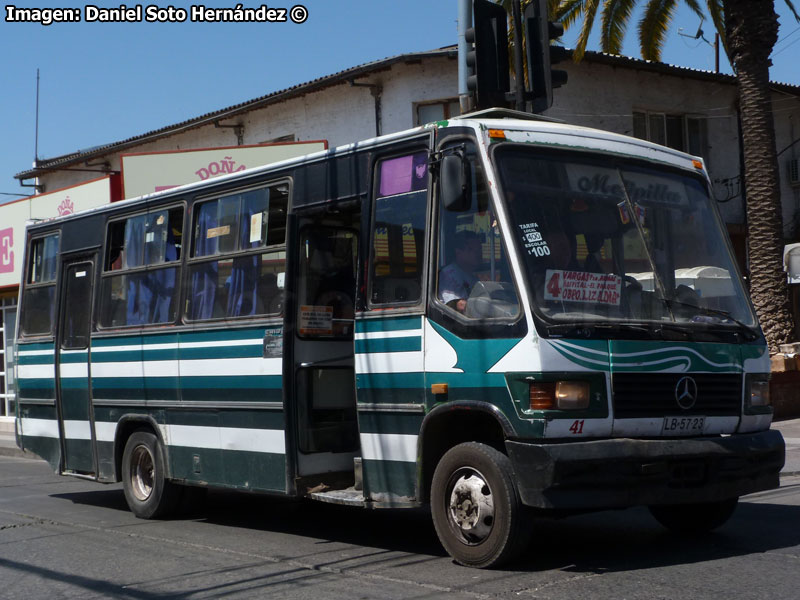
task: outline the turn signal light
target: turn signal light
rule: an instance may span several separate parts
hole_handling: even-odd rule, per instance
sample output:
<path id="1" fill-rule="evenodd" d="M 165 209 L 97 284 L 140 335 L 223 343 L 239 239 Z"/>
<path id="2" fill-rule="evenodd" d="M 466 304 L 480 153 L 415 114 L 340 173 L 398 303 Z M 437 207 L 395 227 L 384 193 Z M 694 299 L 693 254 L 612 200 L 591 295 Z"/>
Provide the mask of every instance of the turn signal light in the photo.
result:
<path id="1" fill-rule="evenodd" d="M 539 382 L 530 384 L 530 408 L 534 410 L 541 410 L 552 409 L 555 404 L 555 398 L 556 382 Z"/>

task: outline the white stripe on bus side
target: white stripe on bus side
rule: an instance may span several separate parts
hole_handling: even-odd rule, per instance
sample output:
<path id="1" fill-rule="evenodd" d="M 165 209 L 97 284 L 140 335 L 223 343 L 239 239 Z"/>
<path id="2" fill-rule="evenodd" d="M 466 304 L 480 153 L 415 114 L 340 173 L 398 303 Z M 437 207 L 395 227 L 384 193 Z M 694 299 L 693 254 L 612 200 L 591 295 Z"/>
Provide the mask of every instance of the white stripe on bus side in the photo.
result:
<path id="1" fill-rule="evenodd" d="M 34 437 L 59 438 L 58 424 L 57 420 L 28 418 L 21 418 L 21 424 L 22 434 L 26 437 Z"/>
<path id="2" fill-rule="evenodd" d="M 61 363 L 59 371 L 62 378 L 88 378 L 88 363 Z"/>
<path id="3" fill-rule="evenodd" d="M 407 434 L 361 433 L 362 458 L 366 460 L 388 460 L 404 462 L 417 462 L 417 435 Z"/>
<path id="4" fill-rule="evenodd" d="M 26 356 L 54 356 L 54 349 L 40 350 L 27 350 L 19 349 L 17 354 L 21 357 Z"/>
<path id="5" fill-rule="evenodd" d="M 236 340 L 228 340 L 201 342 L 190 342 L 155 344 L 147 344 L 135 343 L 127 345 L 111 346 L 101 346 L 92 348 L 92 354 L 103 353 L 158 350 L 192 349 L 201 348 L 226 347 L 259 346 L 263 344 L 263 340 L 259 338 L 254 339 Z"/>
<path id="6" fill-rule="evenodd" d="M 421 373 L 424 368 L 424 353 L 421 351 L 405 352 L 369 353 L 355 354 L 356 372 L 360 374 L 367 373 Z"/>
<path id="7" fill-rule="evenodd" d="M 158 425 L 168 446 L 244 451 L 281 454 L 285 454 L 285 439 L 283 430 L 210 427 L 179 425 Z"/>
<path id="8" fill-rule="evenodd" d="M 282 358 L 266 359 L 256 358 L 211 359 L 150 361 L 120 362 L 92 362 L 92 377 L 97 378 L 152 377 L 164 377 L 225 376 L 282 375 Z"/>
<path id="9" fill-rule="evenodd" d="M 232 450 L 281 454 L 285 454 L 285 439 L 283 430 L 212 427 L 173 425 L 159 425 L 161 432 L 168 445 L 223 450 Z M 21 418 L 22 431 L 25 437 L 34 437 L 59 438 L 58 424 L 57 420 Z M 89 421 L 65 421 L 66 439 L 87 440 L 92 439 Z M 97 442 L 114 442 L 117 424 L 112 422 L 96 422 L 95 427 Z"/>
<path id="10" fill-rule="evenodd" d="M 53 363 L 48 365 L 17 365 L 18 373 L 18 380 L 37 379 L 53 379 L 55 375 L 55 367 Z"/>
<path id="11" fill-rule="evenodd" d="M 390 331 L 362 332 L 354 334 L 354 338 L 355 340 L 400 338 L 411 337 L 422 337 L 422 329 L 414 329 L 412 330 Z"/>

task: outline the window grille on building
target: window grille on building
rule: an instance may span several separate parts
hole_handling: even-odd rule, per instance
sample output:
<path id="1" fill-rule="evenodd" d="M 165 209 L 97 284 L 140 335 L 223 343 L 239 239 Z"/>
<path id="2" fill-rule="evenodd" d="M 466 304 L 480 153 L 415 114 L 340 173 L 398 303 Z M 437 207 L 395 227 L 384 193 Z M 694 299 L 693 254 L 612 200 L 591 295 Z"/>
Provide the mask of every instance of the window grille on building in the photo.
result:
<path id="1" fill-rule="evenodd" d="M 633 111 L 633 136 L 702 157 L 708 161 L 707 121 L 706 117 L 677 114 L 672 114 L 656 112 Z"/>
<path id="2" fill-rule="evenodd" d="M 430 103 L 420 103 L 415 105 L 415 125 L 422 125 L 433 122 L 452 118 L 460 115 L 460 105 L 458 99 L 449 99 Z"/>

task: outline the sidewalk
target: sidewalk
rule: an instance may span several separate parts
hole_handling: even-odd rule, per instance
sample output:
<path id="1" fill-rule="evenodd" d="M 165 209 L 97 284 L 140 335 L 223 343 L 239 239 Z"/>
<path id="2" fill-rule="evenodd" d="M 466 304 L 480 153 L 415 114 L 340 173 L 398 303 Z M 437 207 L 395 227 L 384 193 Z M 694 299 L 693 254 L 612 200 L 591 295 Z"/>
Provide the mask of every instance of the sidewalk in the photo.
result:
<path id="1" fill-rule="evenodd" d="M 800 419 L 789 420 L 774 422 L 771 427 L 781 432 L 786 444 L 786 464 L 781 472 L 782 476 L 795 475 L 800 475 Z M 0 421 L 0 456 L 13 456 L 37 459 L 40 458 L 30 453 L 19 450 L 16 445 L 13 426 L 13 422 Z"/>

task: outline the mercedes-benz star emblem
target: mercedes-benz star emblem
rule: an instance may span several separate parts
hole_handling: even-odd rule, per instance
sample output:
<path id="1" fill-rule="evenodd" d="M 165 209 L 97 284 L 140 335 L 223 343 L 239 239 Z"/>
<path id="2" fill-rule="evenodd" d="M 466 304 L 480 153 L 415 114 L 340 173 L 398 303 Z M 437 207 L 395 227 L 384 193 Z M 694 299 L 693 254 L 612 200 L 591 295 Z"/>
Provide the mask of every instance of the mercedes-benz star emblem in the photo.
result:
<path id="1" fill-rule="evenodd" d="M 691 409 L 695 404 L 697 399 L 697 385 L 694 379 L 688 376 L 683 376 L 678 382 L 675 388 L 675 398 L 680 408 L 687 410 Z"/>

